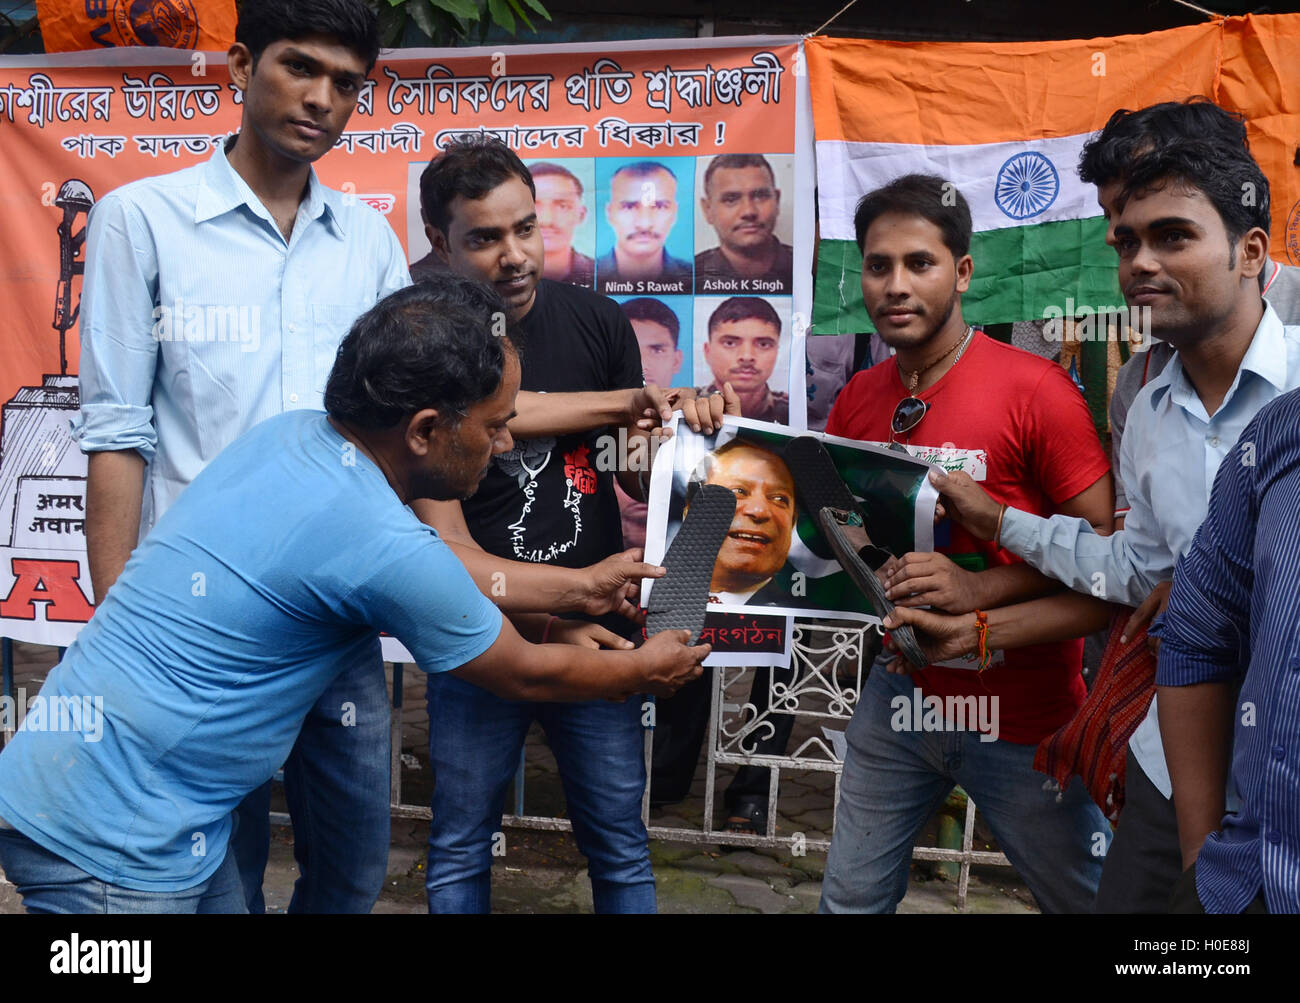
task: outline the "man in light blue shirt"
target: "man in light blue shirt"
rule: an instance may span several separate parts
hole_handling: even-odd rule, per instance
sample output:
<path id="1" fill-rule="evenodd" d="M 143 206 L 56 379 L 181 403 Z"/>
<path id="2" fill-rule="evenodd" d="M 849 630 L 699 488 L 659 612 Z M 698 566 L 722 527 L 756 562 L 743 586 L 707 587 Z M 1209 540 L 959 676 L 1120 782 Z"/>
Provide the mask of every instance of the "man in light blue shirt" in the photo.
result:
<path id="1" fill-rule="evenodd" d="M 244 898 L 233 856 L 227 855 L 232 809 L 282 764 L 320 693 L 359 663 L 378 659 L 381 629 L 403 641 L 426 672 L 448 672 L 514 700 L 624 699 L 634 692 L 669 694 L 698 673 L 710 646 L 685 647 L 685 631 L 665 631 L 637 650 L 605 651 L 569 644 L 529 645 L 481 592 L 438 534 L 408 508 L 412 500 L 464 498 L 475 491 L 493 455 L 507 451 L 521 368 L 511 342 L 494 331 L 505 306 L 492 290 L 474 282 L 449 278 L 397 292 L 361 317 L 342 345 L 325 396 L 329 414 L 301 409 L 267 419 L 234 442 L 195 479 L 132 556 L 119 581 L 43 686 L 40 697 L 47 705 L 91 706 L 94 719 L 66 728 L 30 714 L 0 759 L 0 864 L 32 912 L 244 912 Z"/>
<path id="2" fill-rule="evenodd" d="M 1242 429 L 1267 402 L 1300 384 L 1300 327 L 1285 327 L 1260 295 L 1259 272 L 1268 265 L 1268 183 L 1251 156 L 1239 147 L 1189 141 L 1156 146 L 1132 165 L 1111 240 L 1120 256 L 1119 276 L 1128 304 L 1151 308 L 1151 333 L 1173 345 L 1178 355 L 1159 376 L 1140 391 L 1129 413 L 1119 463 L 1130 507 L 1122 532 L 1099 538 L 1089 526 L 1059 516 L 1046 520 L 1009 508 L 1001 516 L 1001 543 L 1035 567 L 1082 592 L 1141 607 L 1144 618 L 1163 609 L 1176 561 L 1187 549 L 1206 512 L 1215 472 L 1235 448 Z M 1149 787 L 1167 800 L 1171 793 L 1154 700 L 1130 742 L 1129 800 L 1122 820 L 1140 817 L 1132 797 Z M 977 534 L 991 537 L 997 532 L 1000 509 L 968 478 L 952 475 L 939 486 L 950 512 Z M 1171 845 L 1146 846 L 1143 869 L 1150 884 L 1144 900 L 1132 893 L 1145 910 L 1162 907 L 1182 865 L 1175 834 Z M 1121 824 L 1112 855 L 1126 834 Z M 1159 621 L 1152 628 L 1153 643 L 1158 643 Z"/>
<path id="3" fill-rule="evenodd" d="M 349 118 L 378 53 L 377 21 L 363 0 L 277 1 L 243 5 L 228 62 L 231 81 L 242 94 L 241 131 L 203 165 L 127 185 L 103 198 L 90 215 L 82 314 L 81 418 L 74 432 L 88 459 L 87 552 L 95 599 L 101 604 L 135 547 L 194 477 L 230 442 L 268 416 L 292 409 L 318 408 L 338 344 L 358 315 L 409 280 L 402 248 L 386 221 L 363 203 L 323 187 L 310 165 L 333 147 Z M 285 766 L 285 783 L 300 870 L 290 911 L 368 912 L 388 871 L 389 699 L 380 656 L 370 651 L 323 694 Z M 262 911 L 261 881 L 269 849 L 270 783 L 243 804 L 235 843 L 251 910 Z"/>

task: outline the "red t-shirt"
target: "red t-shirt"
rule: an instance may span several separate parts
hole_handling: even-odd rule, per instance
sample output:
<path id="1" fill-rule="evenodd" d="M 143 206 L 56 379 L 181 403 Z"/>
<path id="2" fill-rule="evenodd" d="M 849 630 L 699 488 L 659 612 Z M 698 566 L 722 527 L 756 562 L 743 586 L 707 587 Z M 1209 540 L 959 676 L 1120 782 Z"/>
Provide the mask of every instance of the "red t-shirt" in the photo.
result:
<path id="1" fill-rule="evenodd" d="M 908 445 L 945 446 L 986 453 L 988 470 L 982 486 L 995 500 L 1034 514 L 1051 516 L 1061 503 L 1087 489 L 1110 469 L 1083 397 L 1059 364 L 976 333 L 959 363 L 919 397 L 931 406 L 919 424 L 903 441 Z M 999 738 L 1022 744 L 1035 744 L 1069 720 L 1087 695 L 1081 674 L 1082 639 L 1006 650 L 1005 663 L 983 671 L 932 666 L 913 674 L 925 696 L 998 696 Z M 828 434 L 876 442 L 889 442 L 891 417 L 898 402 L 908 395 L 892 357 L 853 377 L 834 403 L 826 428 Z M 988 567 L 1018 562 L 1019 558 L 971 535 L 949 520 L 949 543 L 935 549 L 948 555 L 980 554 Z"/>

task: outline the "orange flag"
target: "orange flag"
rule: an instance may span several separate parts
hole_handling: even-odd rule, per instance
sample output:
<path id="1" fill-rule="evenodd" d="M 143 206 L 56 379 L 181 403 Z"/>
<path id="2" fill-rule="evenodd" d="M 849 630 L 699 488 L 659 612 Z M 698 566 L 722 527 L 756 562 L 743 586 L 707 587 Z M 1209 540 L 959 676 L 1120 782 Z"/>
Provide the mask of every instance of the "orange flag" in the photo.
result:
<path id="1" fill-rule="evenodd" d="M 237 18 L 235 0 L 37 0 L 37 10 L 46 53 L 124 46 L 151 46 L 206 50 L 225 50 L 233 43 Z"/>

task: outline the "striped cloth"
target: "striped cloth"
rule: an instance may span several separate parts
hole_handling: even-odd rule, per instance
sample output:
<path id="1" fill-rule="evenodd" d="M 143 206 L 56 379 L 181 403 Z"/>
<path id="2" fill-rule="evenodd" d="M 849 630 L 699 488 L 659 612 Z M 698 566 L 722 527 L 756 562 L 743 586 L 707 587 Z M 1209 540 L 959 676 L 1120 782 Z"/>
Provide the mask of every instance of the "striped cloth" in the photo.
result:
<path id="1" fill-rule="evenodd" d="M 1156 658 L 1147 650 L 1147 632 L 1144 627 L 1126 642 L 1120 641 L 1125 626 L 1133 611 L 1127 607 L 1117 605 L 1096 681 L 1083 706 L 1069 722 L 1039 744 L 1032 767 L 1050 777 L 1064 790 L 1073 775 L 1081 776 L 1095 802 L 1112 822 L 1116 821 L 1125 801 L 1125 752 L 1129 739 L 1144 719 L 1155 692 Z"/>
<path id="2" fill-rule="evenodd" d="M 1157 683 L 1161 688 L 1215 683 L 1242 684 L 1234 713 L 1231 776 L 1241 798 L 1240 809 L 1223 817 L 1221 831 L 1209 835 L 1196 862 L 1197 892 L 1208 913 L 1241 913 L 1263 889 L 1269 913 L 1300 913 L 1300 631 L 1300 519 L 1300 392 L 1289 392 L 1263 408 L 1243 432 L 1240 442 L 1252 447 L 1240 462 L 1221 463 L 1206 518 L 1176 570 L 1168 608 L 1155 632 L 1162 636 Z M 1176 726 L 1200 733 L 1196 721 L 1179 720 Z"/>

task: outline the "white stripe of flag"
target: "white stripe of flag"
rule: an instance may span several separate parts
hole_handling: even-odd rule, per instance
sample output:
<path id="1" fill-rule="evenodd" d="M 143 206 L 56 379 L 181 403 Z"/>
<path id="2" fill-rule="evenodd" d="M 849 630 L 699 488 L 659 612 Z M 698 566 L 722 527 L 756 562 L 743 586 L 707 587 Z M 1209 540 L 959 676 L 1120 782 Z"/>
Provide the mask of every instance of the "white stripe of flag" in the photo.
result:
<path id="1" fill-rule="evenodd" d="M 1082 134 L 1025 142 L 946 146 L 836 141 L 817 141 L 816 146 L 821 236 L 826 239 L 854 240 L 853 215 L 859 197 L 899 176 L 910 173 L 937 174 L 954 183 L 971 205 L 974 230 L 979 231 L 1099 216 L 1095 187 L 1081 183 L 1076 172 L 1081 148 L 1091 134 Z"/>

